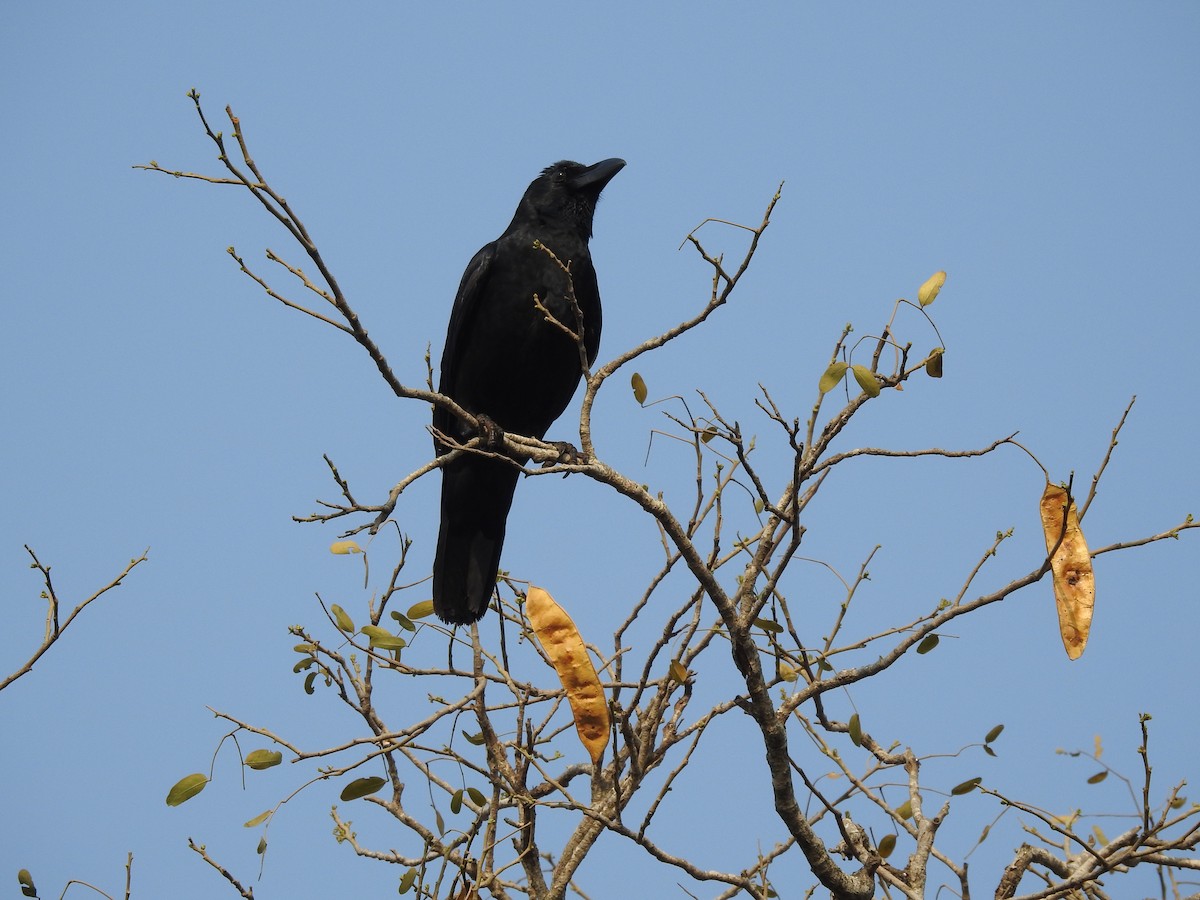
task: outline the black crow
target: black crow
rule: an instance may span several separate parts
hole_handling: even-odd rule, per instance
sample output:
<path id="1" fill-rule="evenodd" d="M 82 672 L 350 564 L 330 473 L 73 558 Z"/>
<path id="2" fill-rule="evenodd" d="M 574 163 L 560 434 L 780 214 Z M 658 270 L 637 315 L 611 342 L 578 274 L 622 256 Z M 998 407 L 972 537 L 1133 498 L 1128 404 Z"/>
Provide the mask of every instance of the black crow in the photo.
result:
<path id="1" fill-rule="evenodd" d="M 608 159 L 590 166 L 563 160 L 545 169 L 528 187 L 509 226 L 499 238 L 483 247 L 468 264 L 452 308 L 441 364 L 439 391 L 485 422 L 479 432 L 442 408 L 434 408 L 434 429 L 463 444 L 482 432 L 494 442 L 496 429 L 541 439 L 568 404 L 583 374 L 578 344 L 535 307 L 535 295 L 557 321 L 582 336 L 589 365 L 597 355 L 602 324 L 600 297 L 588 248 L 596 203 L 605 185 L 626 165 L 622 159 Z M 469 624 L 483 617 L 495 586 L 509 509 L 520 472 L 513 462 L 467 452 L 443 467 L 440 528 L 433 572 L 433 595 L 436 614 L 450 624 Z M 569 268 L 580 318 L 566 296 L 568 280 L 560 265 L 534 242 L 549 248 Z M 443 455 L 449 448 L 435 439 L 435 451 Z"/>

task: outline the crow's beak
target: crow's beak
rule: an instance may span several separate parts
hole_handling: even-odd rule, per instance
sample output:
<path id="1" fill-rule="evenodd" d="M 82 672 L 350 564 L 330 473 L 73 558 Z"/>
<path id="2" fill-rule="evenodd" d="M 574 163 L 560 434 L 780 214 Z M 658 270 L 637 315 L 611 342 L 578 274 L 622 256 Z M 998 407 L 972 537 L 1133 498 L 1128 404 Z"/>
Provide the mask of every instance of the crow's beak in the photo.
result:
<path id="1" fill-rule="evenodd" d="M 627 163 L 622 159 L 616 158 L 610 158 L 589 166 L 572 179 L 572 186 L 577 189 L 590 189 L 598 195 L 608 183 Z"/>

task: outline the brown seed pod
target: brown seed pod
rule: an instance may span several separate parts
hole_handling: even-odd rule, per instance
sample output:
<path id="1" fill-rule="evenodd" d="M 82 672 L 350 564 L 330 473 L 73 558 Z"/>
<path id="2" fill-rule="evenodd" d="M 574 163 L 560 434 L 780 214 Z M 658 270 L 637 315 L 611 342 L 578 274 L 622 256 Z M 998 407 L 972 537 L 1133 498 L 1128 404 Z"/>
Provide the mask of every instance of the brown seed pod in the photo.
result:
<path id="1" fill-rule="evenodd" d="M 1077 508 L 1065 487 L 1047 483 L 1040 504 L 1041 517 L 1051 568 L 1061 635 L 1068 657 L 1073 660 L 1081 656 L 1088 640 L 1095 599 L 1095 583 L 1090 553 L 1079 524 Z"/>
<path id="2" fill-rule="evenodd" d="M 570 617 L 545 590 L 531 585 L 525 604 L 526 614 L 541 645 L 554 666 L 572 708 L 578 734 L 594 765 L 598 766 L 609 737 L 610 723 L 607 699 L 578 630 Z"/>

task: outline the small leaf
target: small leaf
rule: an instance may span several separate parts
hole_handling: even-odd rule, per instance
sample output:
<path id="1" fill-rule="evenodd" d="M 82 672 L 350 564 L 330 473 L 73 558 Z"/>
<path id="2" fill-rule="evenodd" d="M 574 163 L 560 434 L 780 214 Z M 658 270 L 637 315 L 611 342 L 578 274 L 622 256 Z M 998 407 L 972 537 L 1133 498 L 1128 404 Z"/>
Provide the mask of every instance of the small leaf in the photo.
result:
<path id="1" fill-rule="evenodd" d="M 985 736 L 985 743 L 989 744 L 995 741 L 1003 731 L 1005 726 L 1002 724 L 998 724 L 991 729 Z"/>
<path id="2" fill-rule="evenodd" d="M 486 799 L 483 793 L 475 787 L 469 787 L 466 789 L 469 797 L 475 806 L 481 808 L 486 805 Z"/>
<path id="3" fill-rule="evenodd" d="M 471 735 L 467 731 L 463 730 L 461 732 L 466 740 L 471 744 L 475 746 L 481 746 L 486 742 L 482 732 L 475 735 Z"/>
<path id="4" fill-rule="evenodd" d="M 862 735 L 859 715 L 856 713 L 851 716 L 849 723 L 849 735 L 855 746 L 862 746 Z"/>
<path id="5" fill-rule="evenodd" d="M 760 618 L 755 618 L 753 624 L 760 628 L 765 632 L 775 634 L 783 633 L 784 629 L 783 626 L 772 620 Z"/>
<path id="6" fill-rule="evenodd" d="M 333 542 L 330 547 L 330 552 L 333 554 L 342 555 L 358 553 L 364 552 L 359 545 L 353 540 L 342 540 Z"/>
<path id="7" fill-rule="evenodd" d="M 1186 803 L 1186 797 L 1178 796 L 1171 801 L 1169 805 L 1172 810 L 1177 810 L 1183 807 Z"/>
<path id="8" fill-rule="evenodd" d="M 1088 778 L 1086 783 L 1091 784 L 1098 784 L 1104 781 L 1108 776 L 1108 772 L 1103 770 Z"/>
<path id="9" fill-rule="evenodd" d="M 778 668 L 780 677 L 786 682 L 791 683 L 797 681 L 798 677 L 798 673 L 797 669 L 788 663 L 784 662 L 780 662 Z"/>
<path id="10" fill-rule="evenodd" d="M 700 432 L 699 436 L 702 443 L 707 444 L 718 434 L 717 430 L 712 427 L 708 427 Z"/>
<path id="11" fill-rule="evenodd" d="M 398 894 L 405 894 L 413 887 L 418 873 L 415 868 L 410 868 L 400 879 L 398 890 Z"/>
<path id="12" fill-rule="evenodd" d="M 881 858 L 886 859 L 891 855 L 895 848 L 896 844 L 896 834 L 886 834 L 880 841 L 878 847 L 878 853 Z"/>
<path id="13" fill-rule="evenodd" d="M 461 811 L 462 805 L 463 789 L 458 789 L 452 796 L 450 806 L 451 813 L 456 815 Z"/>
<path id="14" fill-rule="evenodd" d="M 962 795 L 972 792 L 982 783 L 982 777 L 975 777 L 956 785 L 951 791 L 951 795 L 955 796 Z"/>
<path id="15" fill-rule="evenodd" d="M 895 814 L 902 820 L 907 820 L 911 818 L 913 814 L 911 800 L 906 802 L 896 809 Z"/>
<path id="16" fill-rule="evenodd" d="M 861 365 L 855 364 L 851 368 L 853 374 L 862 391 L 870 397 L 878 397 L 881 392 L 881 386 L 878 377 L 869 369 Z"/>
<path id="17" fill-rule="evenodd" d="M 30 872 L 26 869 L 21 869 L 18 873 L 18 881 L 21 887 L 21 892 L 24 897 L 37 898 L 37 891 Z"/>
<path id="18" fill-rule="evenodd" d="M 398 651 L 402 650 L 407 646 L 407 642 L 402 638 L 392 635 L 385 636 L 387 637 L 372 638 L 369 646 L 374 649 L 389 651 Z"/>
<path id="19" fill-rule="evenodd" d="M 842 361 L 838 361 L 831 364 L 820 378 L 818 387 L 821 394 L 827 393 L 838 385 L 849 367 L 848 363 Z"/>
<path id="20" fill-rule="evenodd" d="M 293 672 L 297 674 L 315 664 L 316 660 L 312 657 L 308 657 L 301 660 L 296 663 L 293 668 Z"/>
<path id="21" fill-rule="evenodd" d="M 201 773 L 194 773 L 181 779 L 172 786 L 166 798 L 166 804 L 171 807 L 176 807 L 200 793 L 208 782 L 208 778 Z"/>
<path id="22" fill-rule="evenodd" d="M 986 754 L 992 757 L 996 757 L 997 755 L 993 749 L 988 745 L 984 743 L 983 749 Z"/>
<path id="23" fill-rule="evenodd" d="M 918 300 L 921 307 L 929 306 L 936 298 L 944 284 L 947 276 L 945 271 L 937 271 L 918 288 Z"/>
<path id="24" fill-rule="evenodd" d="M 294 651 L 303 654 L 309 654 L 315 651 L 315 646 L 307 643 L 294 645 Z"/>
<path id="25" fill-rule="evenodd" d="M 254 770 L 264 770 L 279 765 L 282 760 L 282 756 L 281 752 L 264 749 L 257 749 L 247 754 L 245 761 L 245 765 Z"/>
<path id="26" fill-rule="evenodd" d="M 377 792 L 387 783 L 383 777 L 372 776 L 355 779 L 343 788 L 340 795 L 341 801 L 349 801 L 365 797 Z"/>
<path id="27" fill-rule="evenodd" d="M 1093 825 L 1092 830 L 1099 843 L 1102 847 L 1108 844 L 1109 840 L 1105 834 L 1098 825 Z"/>
<path id="28" fill-rule="evenodd" d="M 407 618 L 410 620 L 416 620 L 428 617 L 434 613 L 433 600 L 425 600 L 414 605 L 407 611 Z"/>
<path id="29" fill-rule="evenodd" d="M 273 811 L 269 809 L 259 815 L 244 823 L 243 827 L 252 828 L 261 824 L 271 817 Z"/>
<path id="30" fill-rule="evenodd" d="M 931 351 L 925 363 L 925 370 L 928 375 L 933 378 L 941 378 L 943 375 L 943 368 L 944 348 L 938 347 Z"/>
<path id="31" fill-rule="evenodd" d="M 917 654 L 922 655 L 926 654 L 933 650 L 940 642 L 939 636 L 935 633 L 931 633 L 924 638 L 919 644 L 916 651 Z"/>
<path id="32" fill-rule="evenodd" d="M 260 856 L 264 854 L 267 848 L 267 841 L 264 834 L 260 839 L 256 849 L 256 853 Z"/>
<path id="33" fill-rule="evenodd" d="M 445 834 L 445 829 L 444 820 L 439 810 L 435 808 L 435 821 L 437 830 L 440 836 Z"/>
<path id="34" fill-rule="evenodd" d="M 330 609 L 336 625 L 338 629 L 348 634 L 353 634 L 356 629 L 350 616 L 338 604 L 333 604 Z"/>
<path id="35" fill-rule="evenodd" d="M 644 404 L 648 394 L 648 390 L 643 378 L 640 374 L 635 372 L 631 377 L 631 384 L 636 402 L 640 405 Z"/>
<path id="36" fill-rule="evenodd" d="M 415 632 L 416 627 L 408 617 L 396 611 L 392 611 L 390 615 L 398 624 L 403 630 Z"/>
<path id="37" fill-rule="evenodd" d="M 682 684 L 685 683 L 688 677 L 688 671 L 679 660 L 672 660 L 669 666 L 669 678 L 675 682 Z"/>
<path id="38" fill-rule="evenodd" d="M 307 674 L 304 684 L 304 689 L 307 695 L 313 695 L 315 688 L 314 683 L 318 673 L 314 671 Z"/>

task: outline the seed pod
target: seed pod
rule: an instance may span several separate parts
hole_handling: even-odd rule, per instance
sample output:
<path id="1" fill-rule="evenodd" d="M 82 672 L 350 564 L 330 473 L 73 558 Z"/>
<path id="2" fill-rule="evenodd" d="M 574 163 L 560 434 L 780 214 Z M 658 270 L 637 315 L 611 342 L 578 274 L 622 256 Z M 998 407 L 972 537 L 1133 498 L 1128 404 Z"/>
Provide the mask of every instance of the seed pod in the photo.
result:
<path id="1" fill-rule="evenodd" d="M 545 590 L 531 585 L 524 608 L 536 636 L 555 668 L 571 705 L 579 738 L 589 753 L 594 765 L 598 767 L 609 738 L 610 721 L 606 697 L 580 634 L 570 617 Z"/>
<path id="2" fill-rule="evenodd" d="M 1039 506 L 1048 554 L 1052 553 L 1050 562 L 1061 635 L 1068 657 L 1073 660 L 1081 656 L 1088 640 L 1095 598 L 1094 574 L 1089 550 L 1079 525 L 1077 508 L 1065 487 L 1047 483 Z"/>

